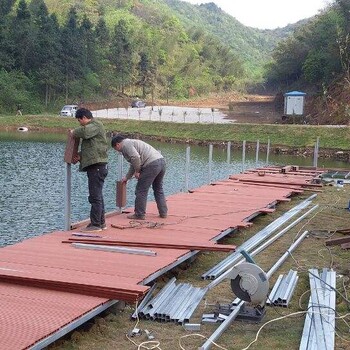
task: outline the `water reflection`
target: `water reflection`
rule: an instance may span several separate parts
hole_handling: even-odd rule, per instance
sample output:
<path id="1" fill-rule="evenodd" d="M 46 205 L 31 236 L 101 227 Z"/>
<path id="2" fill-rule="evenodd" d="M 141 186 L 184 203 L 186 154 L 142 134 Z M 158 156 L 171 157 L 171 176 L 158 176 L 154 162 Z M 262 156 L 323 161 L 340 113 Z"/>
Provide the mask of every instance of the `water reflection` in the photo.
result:
<path id="1" fill-rule="evenodd" d="M 31 133 L 22 134 L 17 133 L 14 138 L 9 134 L 0 134 L 0 183 L 2 190 L 2 194 L 0 198 L 0 246 L 11 244 L 36 235 L 63 229 L 64 225 L 64 194 L 66 165 L 63 161 L 66 135 L 49 135 L 43 142 L 38 135 L 33 138 Z M 211 170 L 211 179 L 209 179 L 209 147 L 191 146 L 190 161 L 188 184 L 189 188 L 196 188 L 215 180 L 227 179 L 229 174 L 239 173 L 242 169 L 241 151 L 232 149 L 231 158 L 228 162 L 226 149 L 214 149 Z M 167 161 L 167 171 L 164 182 L 164 188 L 167 196 L 185 190 L 186 145 L 152 142 L 153 146 L 160 150 Z M 86 174 L 78 172 L 78 166 L 74 165 L 72 169 L 72 223 L 83 220 L 89 217 L 90 206 L 87 199 L 88 194 Z M 109 174 L 106 180 L 105 191 L 105 202 L 107 211 L 115 211 L 115 183 L 118 178 L 118 154 L 110 148 L 109 155 L 110 162 Z M 312 159 L 270 155 L 269 164 L 279 164 L 312 165 Z M 265 165 L 266 155 L 261 153 L 257 162 L 255 152 L 246 154 L 246 160 L 245 169 Z M 127 206 L 133 207 L 135 180 L 131 180 L 128 184 L 127 193 Z M 345 163 L 328 161 L 319 161 L 319 166 L 332 167 L 346 167 Z M 123 160 L 124 174 L 129 165 Z M 151 193 L 148 199 L 153 200 Z"/>

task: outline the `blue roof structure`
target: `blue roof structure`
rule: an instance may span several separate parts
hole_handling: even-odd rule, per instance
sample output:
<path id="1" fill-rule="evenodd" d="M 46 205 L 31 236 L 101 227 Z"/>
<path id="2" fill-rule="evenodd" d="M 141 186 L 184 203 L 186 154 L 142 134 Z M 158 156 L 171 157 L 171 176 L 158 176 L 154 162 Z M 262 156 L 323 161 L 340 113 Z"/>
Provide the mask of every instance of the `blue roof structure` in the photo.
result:
<path id="1" fill-rule="evenodd" d="M 285 96 L 305 96 L 306 94 L 306 93 L 298 91 L 290 91 L 292 92 L 288 92 L 283 95 Z"/>

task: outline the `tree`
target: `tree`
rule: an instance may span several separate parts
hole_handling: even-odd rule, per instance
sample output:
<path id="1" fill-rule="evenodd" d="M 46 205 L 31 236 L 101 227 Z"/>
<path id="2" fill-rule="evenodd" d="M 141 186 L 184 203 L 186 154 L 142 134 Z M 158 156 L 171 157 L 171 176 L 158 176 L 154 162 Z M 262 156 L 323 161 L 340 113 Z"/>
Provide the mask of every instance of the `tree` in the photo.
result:
<path id="1" fill-rule="evenodd" d="M 61 67 L 59 57 L 61 51 L 60 34 L 60 30 L 55 15 L 49 15 L 45 2 L 42 0 L 32 0 L 29 7 L 32 17 L 33 24 L 32 24 L 35 35 L 35 39 L 34 50 L 31 62 L 31 67 L 32 73 L 36 78 L 38 86 L 38 91 L 45 96 L 45 106 L 47 107 L 52 96 L 62 80 Z"/>
<path id="2" fill-rule="evenodd" d="M 0 60 L 0 68 L 4 69 L 9 70 L 14 66 L 14 43 L 12 39 L 9 25 L 10 19 L 10 12 L 16 0 L 0 0 Z"/>
<path id="3" fill-rule="evenodd" d="M 127 27 L 127 23 L 121 19 L 115 27 L 114 34 L 112 38 L 111 47 L 111 54 L 110 61 L 114 64 L 120 89 L 124 93 L 126 87 L 132 80 L 132 70 L 133 66 L 132 55 L 132 46 L 130 34 Z"/>
<path id="4" fill-rule="evenodd" d="M 350 84 L 350 0 L 336 0 L 336 10 L 339 17 L 339 22 L 337 44 L 338 42 L 339 53 L 342 70 L 348 81 Z"/>
<path id="5" fill-rule="evenodd" d="M 61 35 L 61 40 L 62 50 L 60 59 L 63 65 L 63 70 L 65 77 L 64 88 L 65 86 L 65 99 L 67 104 L 69 97 L 69 91 L 72 87 L 77 85 L 73 83 L 78 79 L 79 79 L 83 76 L 84 58 L 84 50 L 83 50 L 81 37 L 78 25 L 77 10 L 72 6 L 69 11 L 67 20 L 62 30 Z"/>
<path id="6" fill-rule="evenodd" d="M 138 71 L 139 75 L 138 85 L 141 86 L 142 90 L 142 97 L 144 98 L 146 97 L 147 89 L 152 89 L 152 88 L 154 84 L 154 68 L 150 62 L 148 54 L 145 52 L 141 52 L 140 55 L 140 59 L 138 67 Z"/>
<path id="7" fill-rule="evenodd" d="M 13 49 L 13 56 L 15 60 L 14 68 L 23 72 L 27 74 L 30 70 L 31 60 L 34 48 L 34 41 L 32 29 L 31 24 L 31 15 L 28 8 L 27 4 L 25 0 L 20 0 L 17 7 L 16 15 L 13 19 L 11 24 L 10 31 L 12 34 L 11 38 L 14 44 Z"/>

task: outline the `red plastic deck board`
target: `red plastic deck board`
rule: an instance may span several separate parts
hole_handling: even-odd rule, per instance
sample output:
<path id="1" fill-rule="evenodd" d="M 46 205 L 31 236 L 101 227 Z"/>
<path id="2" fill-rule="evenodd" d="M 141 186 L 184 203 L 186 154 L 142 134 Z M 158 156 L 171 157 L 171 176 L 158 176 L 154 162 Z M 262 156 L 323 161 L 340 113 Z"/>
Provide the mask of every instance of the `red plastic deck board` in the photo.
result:
<path id="1" fill-rule="evenodd" d="M 228 179 L 194 189 L 192 193 L 179 193 L 168 197 L 169 213 L 168 218 L 164 219 L 159 218 L 155 202 L 148 203 L 146 221 L 135 224 L 126 218 L 126 213 L 108 215 L 107 222 L 108 230 L 96 233 L 103 238 L 123 240 L 127 242 L 136 242 L 144 240 L 166 243 L 215 244 L 216 237 L 227 230 L 248 225 L 247 219 L 266 210 L 271 204 L 288 199 L 294 193 L 302 190 L 302 186 L 315 174 L 310 171 L 310 177 L 300 174 L 286 178 L 277 174 L 266 174 L 260 177 L 275 182 L 279 181 L 280 189 L 274 183 L 263 186 L 255 184 L 245 184 L 238 180 Z M 148 256 L 79 249 L 61 241 L 74 237 L 73 233 L 80 233 L 80 226 L 70 232 L 59 231 L 32 238 L 13 245 L 1 248 L 0 261 L 0 275 L 31 278 L 36 284 L 36 279 L 50 279 L 50 284 L 69 282 L 116 288 L 123 286 L 131 293 L 142 290 L 141 282 L 156 273 L 163 271 L 167 266 L 171 266 L 190 251 L 180 249 L 146 248 L 156 252 L 156 256 Z M 0 350 L 19 349 L 27 349 L 103 304 L 109 302 L 107 298 L 49 290 L 42 283 L 41 288 L 0 282 Z M 241 179 L 258 175 L 254 174 L 242 174 Z M 127 208 L 124 212 L 132 212 L 133 208 Z M 297 181 L 300 185 L 289 185 Z M 112 224 L 122 228 L 112 228 Z M 156 223 L 158 227 L 150 227 Z"/>

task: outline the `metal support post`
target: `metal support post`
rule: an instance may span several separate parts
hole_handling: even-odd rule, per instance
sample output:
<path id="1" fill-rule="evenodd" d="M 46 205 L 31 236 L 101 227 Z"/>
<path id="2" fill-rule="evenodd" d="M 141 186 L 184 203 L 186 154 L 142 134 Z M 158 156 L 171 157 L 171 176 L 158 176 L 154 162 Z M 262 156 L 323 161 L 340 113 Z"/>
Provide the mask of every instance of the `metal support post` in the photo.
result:
<path id="1" fill-rule="evenodd" d="M 270 138 L 268 138 L 267 148 L 266 161 L 266 165 L 268 165 L 269 161 L 270 146 Z"/>
<path id="2" fill-rule="evenodd" d="M 118 178 L 120 182 L 123 176 L 123 158 L 122 154 L 118 152 L 117 156 L 118 160 L 117 178 Z M 122 212 L 122 207 L 118 207 L 118 211 L 121 212 Z"/>
<path id="3" fill-rule="evenodd" d="M 314 153 L 313 165 L 316 169 L 318 164 L 318 159 L 319 143 L 319 138 L 318 136 L 315 144 Z"/>
<path id="4" fill-rule="evenodd" d="M 245 167 L 245 162 L 246 146 L 246 140 L 243 141 L 242 154 L 242 173 L 244 173 Z"/>
<path id="5" fill-rule="evenodd" d="M 189 176 L 190 158 L 190 146 L 187 146 L 186 149 L 186 159 L 185 176 L 185 192 L 188 192 L 189 188 Z"/>
<path id="6" fill-rule="evenodd" d="M 65 216 L 64 214 L 65 222 L 64 227 L 65 231 L 69 231 L 71 228 L 71 165 L 70 163 L 66 163 L 66 167 L 65 186 L 65 201 L 64 210 Z"/>
<path id="7" fill-rule="evenodd" d="M 231 160 L 231 142 L 230 140 L 227 144 L 227 163 L 230 164 Z"/>
<path id="8" fill-rule="evenodd" d="M 208 183 L 211 184 L 212 172 L 212 166 L 213 150 L 213 146 L 211 143 L 209 146 L 209 159 L 208 168 L 209 166 L 208 171 Z"/>

